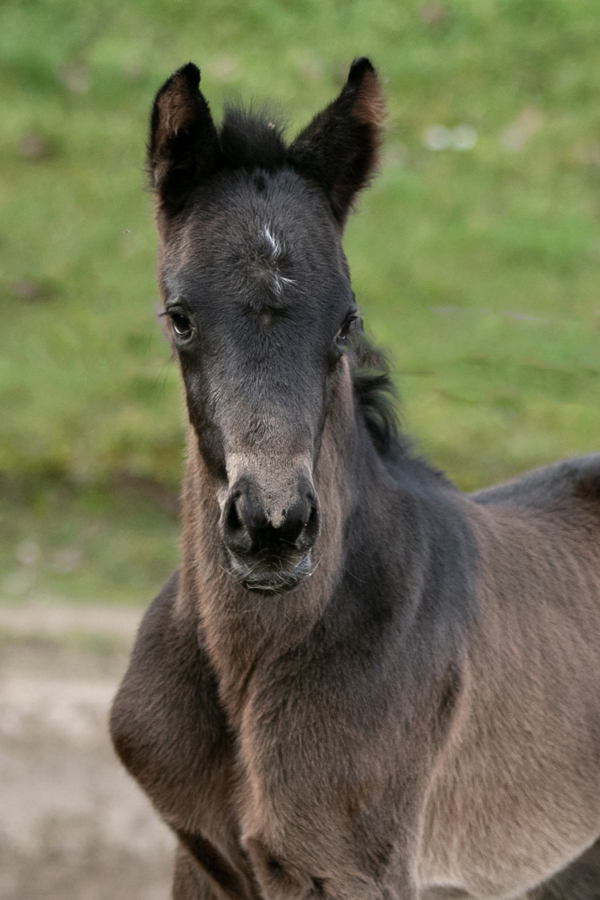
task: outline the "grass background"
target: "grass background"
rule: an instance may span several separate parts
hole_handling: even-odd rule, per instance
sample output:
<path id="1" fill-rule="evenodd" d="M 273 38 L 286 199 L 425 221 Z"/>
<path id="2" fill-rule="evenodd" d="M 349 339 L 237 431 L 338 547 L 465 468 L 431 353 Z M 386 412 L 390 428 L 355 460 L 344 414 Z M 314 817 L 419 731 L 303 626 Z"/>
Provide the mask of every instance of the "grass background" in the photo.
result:
<path id="1" fill-rule="evenodd" d="M 594 0 L 288 0 L 136 0 L 3 0 L 0 10 L 0 311 L 0 596 L 12 601 L 47 596 L 146 602 L 177 559 L 176 501 L 182 458 L 182 409 L 176 369 L 157 322 L 151 198 L 142 190 L 147 113 L 153 94 L 170 72 L 190 58 L 201 66 L 203 88 L 217 116 L 225 99 L 272 100 L 285 112 L 292 133 L 338 92 L 354 55 L 369 55 L 383 76 L 390 109 L 382 171 L 348 227 L 345 246 L 369 332 L 391 351 L 408 427 L 431 458 L 468 491 L 533 466 L 600 447 L 600 11 Z M 434 125 L 443 127 L 441 144 L 466 125 L 472 147 L 432 149 Z"/>

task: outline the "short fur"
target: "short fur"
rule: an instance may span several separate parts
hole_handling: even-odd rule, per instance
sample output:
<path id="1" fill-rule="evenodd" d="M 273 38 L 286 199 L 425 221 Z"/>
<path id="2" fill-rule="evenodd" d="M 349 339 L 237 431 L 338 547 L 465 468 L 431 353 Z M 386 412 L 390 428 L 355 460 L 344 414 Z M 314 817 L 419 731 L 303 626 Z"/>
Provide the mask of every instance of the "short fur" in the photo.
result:
<path id="1" fill-rule="evenodd" d="M 218 130 L 198 86 L 200 73 L 192 63 L 175 73 L 157 94 L 151 118 L 148 165 L 157 200 L 159 280 L 185 389 L 190 423 L 184 484 L 182 562 L 144 616 L 126 676 L 113 705 L 110 728 L 117 753 L 178 837 L 173 890 L 174 900 L 297 900 L 313 897 L 335 900 L 599 900 L 600 888 L 600 456 L 590 456 L 549 467 L 467 497 L 409 450 L 389 402 L 391 384 L 382 360 L 357 333 L 357 313 L 341 242 L 347 214 L 374 171 L 382 114 L 381 90 L 370 62 L 357 60 L 341 93 L 289 146 L 268 120 L 231 110 Z"/>

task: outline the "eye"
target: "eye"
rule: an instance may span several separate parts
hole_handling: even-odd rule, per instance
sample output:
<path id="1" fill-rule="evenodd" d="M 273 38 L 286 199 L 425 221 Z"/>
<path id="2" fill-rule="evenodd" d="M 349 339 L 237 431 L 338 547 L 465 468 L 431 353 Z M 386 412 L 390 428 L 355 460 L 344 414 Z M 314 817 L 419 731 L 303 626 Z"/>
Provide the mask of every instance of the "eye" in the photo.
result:
<path id="1" fill-rule="evenodd" d="M 351 313 L 345 319 L 340 330 L 336 336 L 336 341 L 341 344 L 345 343 L 350 333 L 355 330 L 360 322 L 360 319 L 359 315 L 355 313 Z"/>
<path id="2" fill-rule="evenodd" d="M 169 314 L 174 332 L 177 335 L 181 337 L 189 337 L 192 332 L 192 325 L 188 317 L 180 313 L 173 312 Z"/>

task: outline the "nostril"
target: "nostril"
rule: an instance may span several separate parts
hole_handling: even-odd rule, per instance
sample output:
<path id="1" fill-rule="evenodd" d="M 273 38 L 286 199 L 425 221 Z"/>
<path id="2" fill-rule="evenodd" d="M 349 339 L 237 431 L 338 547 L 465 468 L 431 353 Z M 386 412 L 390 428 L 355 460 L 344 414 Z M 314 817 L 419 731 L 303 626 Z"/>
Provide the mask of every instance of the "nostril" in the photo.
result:
<path id="1" fill-rule="evenodd" d="M 295 551 L 305 555 L 315 542 L 319 529 L 319 516 L 318 503 L 311 485 L 300 483 L 294 503 L 271 507 L 266 502 L 265 493 L 255 481 L 247 478 L 238 480 L 227 499 L 222 511 L 221 532 L 225 545 L 233 554 L 246 559 L 251 556 L 270 564 L 283 564 L 282 560 Z"/>
<path id="2" fill-rule="evenodd" d="M 310 499 L 310 512 L 307 520 L 297 540 L 296 544 L 299 550 L 308 551 L 314 544 L 318 535 L 319 529 L 319 508 L 315 497 L 311 494 Z"/>
<path id="3" fill-rule="evenodd" d="M 234 532 L 243 528 L 237 507 L 237 502 L 239 495 L 231 498 L 226 518 L 226 526 L 229 531 Z"/>
<path id="4" fill-rule="evenodd" d="M 251 539 L 239 513 L 238 505 L 241 495 L 241 491 L 236 491 L 230 497 L 224 512 L 223 521 L 223 531 L 226 543 L 229 548 L 237 552 L 248 552 L 251 548 Z"/>

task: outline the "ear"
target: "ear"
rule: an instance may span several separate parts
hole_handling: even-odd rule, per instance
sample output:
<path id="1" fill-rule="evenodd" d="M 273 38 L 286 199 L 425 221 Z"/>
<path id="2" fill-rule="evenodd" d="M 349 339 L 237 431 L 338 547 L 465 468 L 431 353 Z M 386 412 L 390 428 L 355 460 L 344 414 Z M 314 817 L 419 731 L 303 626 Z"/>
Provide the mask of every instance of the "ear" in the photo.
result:
<path id="1" fill-rule="evenodd" d="M 385 109 L 380 85 L 375 70 L 367 58 L 359 58 L 352 63 L 347 82 L 339 96 L 302 131 L 289 148 L 289 161 L 300 173 L 319 183 L 327 193 L 337 220 L 343 226 L 357 193 L 368 184 L 376 165 Z"/>
<path id="2" fill-rule="evenodd" d="M 180 210 L 195 187 L 217 169 L 220 159 L 218 135 L 210 113 L 208 103 L 199 91 L 200 71 L 193 63 L 188 63 L 173 74 L 160 89 L 155 98 L 151 114 L 147 159 L 151 187 L 156 192 L 161 207 L 167 215 L 174 215 Z"/>

